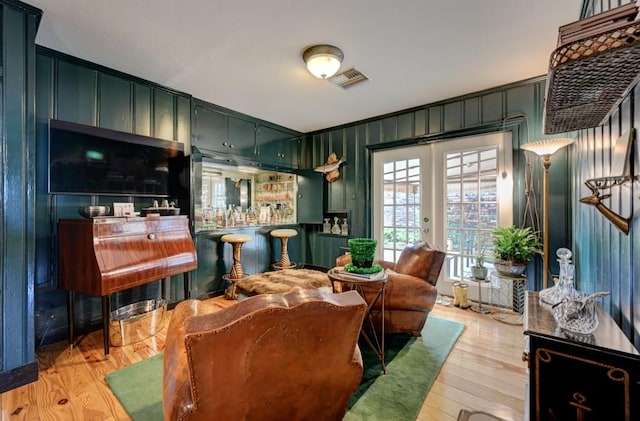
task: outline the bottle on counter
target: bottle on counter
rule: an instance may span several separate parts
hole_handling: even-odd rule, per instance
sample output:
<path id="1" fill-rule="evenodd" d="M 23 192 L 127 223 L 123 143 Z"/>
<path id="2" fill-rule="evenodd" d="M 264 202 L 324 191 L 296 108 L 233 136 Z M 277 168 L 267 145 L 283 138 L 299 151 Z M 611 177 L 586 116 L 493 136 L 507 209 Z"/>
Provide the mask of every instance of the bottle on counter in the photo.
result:
<path id="1" fill-rule="evenodd" d="M 334 224 L 332 228 L 331 229 L 331 233 L 336 234 L 340 234 L 341 232 L 341 230 L 339 225 L 338 223 L 339 219 L 336 215 L 336 217 L 334 217 Z"/>
<path id="2" fill-rule="evenodd" d="M 216 227 L 224 227 L 224 219 L 221 211 L 219 207 L 217 209 L 216 207 L 215 217 L 214 215 Z"/>
<path id="3" fill-rule="evenodd" d="M 348 236 L 348 227 L 347 218 L 343 218 L 343 223 L 341 227 L 341 235 Z"/>

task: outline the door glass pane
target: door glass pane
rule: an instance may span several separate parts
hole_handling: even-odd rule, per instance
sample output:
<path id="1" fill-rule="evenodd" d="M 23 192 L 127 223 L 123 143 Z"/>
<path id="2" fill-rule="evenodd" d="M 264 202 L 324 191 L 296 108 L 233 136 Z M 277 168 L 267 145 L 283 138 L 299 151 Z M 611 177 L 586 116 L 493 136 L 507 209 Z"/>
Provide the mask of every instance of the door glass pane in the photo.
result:
<path id="1" fill-rule="evenodd" d="M 384 190 L 383 247 L 382 254 L 384 260 L 396 261 L 405 246 L 419 240 L 421 236 L 421 212 L 420 159 L 412 158 L 384 162 Z"/>
<path id="2" fill-rule="evenodd" d="M 491 233 L 498 223 L 497 189 L 498 161 L 498 148 L 493 146 L 480 150 L 447 153 L 445 157 L 446 167 L 446 207 L 447 211 L 445 229 L 448 253 L 451 257 L 448 261 L 446 268 L 446 276 L 451 279 L 461 279 L 469 276 L 469 267 L 474 264 L 476 255 L 487 254 L 491 246 Z"/>

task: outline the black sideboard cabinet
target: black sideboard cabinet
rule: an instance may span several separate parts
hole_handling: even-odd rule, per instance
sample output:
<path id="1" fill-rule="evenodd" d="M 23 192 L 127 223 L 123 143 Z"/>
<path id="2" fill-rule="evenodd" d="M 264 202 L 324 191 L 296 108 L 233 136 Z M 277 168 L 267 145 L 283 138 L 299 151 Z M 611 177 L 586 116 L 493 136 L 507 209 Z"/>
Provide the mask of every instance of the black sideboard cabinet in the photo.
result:
<path id="1" fill-rule="evenodd" d="M 608 314 L 598 306 L 599 327 L 591 335 L 579 335 L 564 331 L 557 326 L 549 307 L 539 303 L 538 292 L 528 291 L 526 299 L 526 322 L 524 334 L 528 337 L 528 350 L 524 352 L 529 364 L 528 409 L 529 420 L 574 420 L 578 421 L 603 420 L 640 420 L 640 355 Z"/>

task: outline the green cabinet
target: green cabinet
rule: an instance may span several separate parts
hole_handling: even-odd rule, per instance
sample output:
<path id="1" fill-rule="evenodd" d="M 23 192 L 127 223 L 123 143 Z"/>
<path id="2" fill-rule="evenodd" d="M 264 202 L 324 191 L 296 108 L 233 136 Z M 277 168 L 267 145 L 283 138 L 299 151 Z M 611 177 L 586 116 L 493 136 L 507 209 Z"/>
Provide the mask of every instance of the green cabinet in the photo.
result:
<path id="1" fill-rule="evenodd" d="M 257 153 L 256 158 L 261 163 L 278 167 L 294 169 L 298 168 L 298 152 L 300 145 L 300 137 L 287 132 L 264 125 L 258 125 L 257 130 Z"/>
<path id="2" fill-rule="evenodd" d="M 329 234 L 315 233 L 311 237 L 310 241 L 312 245 L 311 250 L 311 261 L 314 265 L 329 268 L 335 267 L 336 258 L 344 253 L 348 246 L 348 237 L 344 236 Z"/>
<path id="3" fill-rule="evenodd" d="M 224 112 L 206 104 L 199 103 L 194 106 L 194 117 L 192 138 L 194 145 L 198 147 L 201 151 L 210 152 L 228 155 L 230 157 L 238 157 L 253 160 L 255 157 L 255 123 L 251 121 L 229 115 Z"/>
<path id="4" fill-rule="evenodd" d="M 312 170 L 303 170 L 297 172 L 297 215 L 298 223 L 303 224 L 322 224 L 323 220 L 324 175 Z"/>
<path id="5" fill-rule="evenodd" d="M 255 123 L 252 121 L 234 117 L 232 116 L 228 116 L 228 143 L 232 154 L 247 158 L 253 158 L 255 153 Z"/>

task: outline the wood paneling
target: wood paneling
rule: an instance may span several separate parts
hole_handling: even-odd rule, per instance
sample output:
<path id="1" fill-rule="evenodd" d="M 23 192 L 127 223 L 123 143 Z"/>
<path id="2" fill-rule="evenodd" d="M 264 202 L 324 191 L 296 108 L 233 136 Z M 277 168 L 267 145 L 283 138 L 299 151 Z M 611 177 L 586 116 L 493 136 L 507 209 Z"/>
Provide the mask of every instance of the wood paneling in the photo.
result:
<path id="1" fill-rule="evenodd" d="M 133 124 L 132 119 L 132 83 L 122 78 L 106 74 L 99 74 L 99 91 L 98 95 L 99 101 L 98 108 L 99 106 L 99 127 L 127 132 L 131 132 Z"/>
<path id="2" fill-rule="evenodd" d="M 480 123 L 480 97 L 474 97 L 464 101 L 464 127 L 470 127 L 476 125 Z"/>
<path id="3" fill-rule="evenodd" d="M 35 45 L 35 35 L 42 12 L 25 4 L 11 1 L 0 1 L 0 61 L 2 74 L 0 78 L 0 126 L 2 133 L 0 137 L 0 182 L 3 200 L 0 206 L 0 260 L 2 267 L 0 274 L 0 392 L 37 380 L 34 332 L 35 238 L 35 208 L 36 164 L 34 159 L 36 122 L 35 115 L 36 64 Z"/>
<path id="4" fill-rule="evenodd" d="M 63 60 L 58 61 L 56 90 L 55 94 L 56 114 L 57 119 L 96 126 L 97 82 L 98 75 L 97 71 Z"/>
<path id="5" fill-rule="evenodd" d="M 463 120 L 463 101 L 455 101 L 453 102 L 449 102 L 444 105 L 444 131 L 450 131 L 457 130 L 464 127 Z"/>
<path id="6" fill-rule="evenodd" d="M 397 130 L 396 134 L 398 139 L 405 139 L 410 138 L 414 136 L 414 126 L 413 122 L 414 112 L 407 113 L 401 114 L 397 117 Z"/>
<path id="7" fill-rule="evenodd" d="M 169 140 L 175 140 L 175 124 L 176 120 L 175 109 L 175 97 L 163 89 L 156 88 L 152 88 L 153 96 L 153 137 Z"/>
<path id="8" fill-rule="evenodd" d="M 37 86 L 34 93 L 36 108 L 36 140 L 35 154 L 37 169 L 37 199 L 35 208 L 37 236 L 35 240 L 36 255 L 35 262 L 36 267 L 35 312 L 36 316 L 35 337 L 37 344 L 66 337 L 65 303 L 63 291 L 54 289 L 57 285 L 57 248 L 56 225 L 58 218 L 78 218 L 77 208 L 84 205 L 99 204 L 111 206 L 113 202 L 133 201 L 137 209 L 150 205 L 150 198 L 77 195 L 61 195 L 51 196 L 47 194 L 47 174 L 48 122 L 50 117 L 150 136 L 159 135 L 167 140 L 190 141 L 191 101 L 190 95 L 178 93 L 137 78 L 42 47 L 36 47 L 33 42 L 37 67 Z M 89 330 L 92 324 L 100 320 L 100 302 L 88 296 L 79 296 L 78 301 L 77 323 L 81 331 Z M 157 287 L 137 287 L 133 292 L 114 297 L 114 302 L 148 299 L 156 297 Z M 176 277 L 171 280 L 169 300 L 176 300 L 182 296 L 182 277 Z"/>
<path id="9" fill-rule="evenodd" d="M 512 132 L 514 181 L 514 223 L 519 226 L 524 218 L 523 212 L 525 200 L 524 175 L 527 164 L 524 153 L 519 150 L 521 144 L 530 140 L 528 132 L 540 133 L 542 115 L 544 78 L 535 78 L 529 80 L 421 107 L 411 110 L 354 123 L 313 133 L 314 150 L 331 151 L 340 148 L 340 139 L 345 139 L 347 147 L 346 154 L 347 161 L 343 174 L 339 180 L 327 186 L 329 192 L 326 204 L 328 210 L 347 210 L 351 213 L 352 235 L 371 235 L 371 220 L 370 161 L 372 150 L 402 146 L 416 143 L 425 136 L 424 130 L 428 129 L 429 139 L 444 140 L 484 132 L 508 130 Z M 570 188 L 569 164 L 570 158 L 564 150 L 554 156 L 554 164 L 551 169 L 552 175 L 551 198 L 555 216 L 550 222 L 550 242 L 555 248 L 570 245 L 571 217 L 568 195 Z M 537 288 L 539 270 L 534 267 L 530 274 L 532 287 Z M 535 168 L 534 186 L 541 185 L 541 166 Z M 536 203 L 541 203 L 541 187 L 535 189 Z M 353 132 L 357 134 L 355 152 L 351 151 Z M 557 264 L 554 260 L 549 266 L 557 272 Z M 532 165 L 541 165 L 534 156 Z M 506 122 L 502 120 L 508 117 L 517 118 Z M 526 121 L 522 113 L 526 113 Z"/>
<path id="10" fill-rule="evenodd" d="M 415 126 L 414 124 L 415 132 L 415 136 L 419 136 L 423 135 L 427 133 L 427 113 L 425 109 L 421 109 L 414 112 L 414 118 Z"/>
<path id="11" fill-rule="evenodd" d="M 428 133 L 431 134 L 440 133 L 443 129 L 443 117 L 442 119 L 443 107 L 441 106 L 433 106 L 428 108 L 427 107 L 428 117 Z"/>
<path id="12" fill-rule="evenodd" d="M 399 139 L 398 134 L 397 116 L 392 116 L 392 117 L 388 117 L 381 120 L 382 128 L 382 142 L 390 142 Z"/>
<path id="13" fill-rule="evenodd" d="M 581 130 L 578 134 L 575 146 L 571 149 L 575 181 L 573 185 L 574 221 L 573 227 L 576 258 L 576 281 L 579 289 L 586 292 L 593 292 L 603 290 L 612 293 L 603 299 L 605 307 L 636 347 L 640 347 L 640 263 L 640 249 L 637 238 L 639 200 L 637 178 L 624 186 L 613 188 L 603 193 L 612 195 L 605 202 L 611 209 L 625 217 L 632 217 L 629 235 L 624 235 L 605 219 L 594 207 L 579 203 L 579 199 L 589 194 L 583 183 L 591 178 L 611 175 L 611 163 L 616 142 L 621 133 L 630 128 L 636 128 L 640 117 L 640 112 L 634 104 L 639 90 L 637 86 L 632 92 L 619 106 L 608 122 L 601 127 Z M 638 157 L 634 156 L 635 166 L 637 175 Z"/>
<path id="14" fill-rule="evenodd" d="M 147 136 L 151 136 L 151 89 L 149 86 L 138 83 L 134 83 L 134 108 L 133 112 L 134 128 L 134 133 Z"/>

